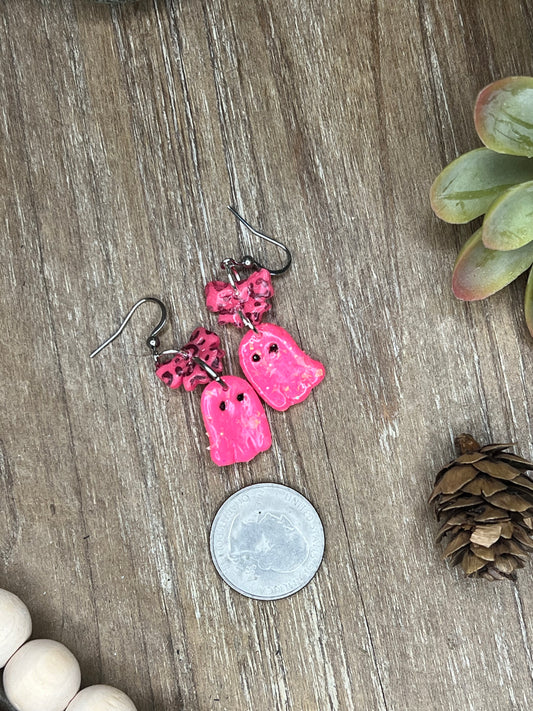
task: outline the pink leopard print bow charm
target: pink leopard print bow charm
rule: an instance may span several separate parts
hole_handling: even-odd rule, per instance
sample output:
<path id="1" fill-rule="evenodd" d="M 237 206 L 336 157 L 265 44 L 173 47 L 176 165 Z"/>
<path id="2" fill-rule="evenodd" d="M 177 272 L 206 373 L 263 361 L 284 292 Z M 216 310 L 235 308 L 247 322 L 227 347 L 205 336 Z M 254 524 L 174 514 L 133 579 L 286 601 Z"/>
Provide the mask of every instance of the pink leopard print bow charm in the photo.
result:
<path id="1" fill-rule="evenodd" d="M 172 389 L 178 389 L 182 384 L 186 391 L 193 391 L 196 387 L 210 383 L 211 379 L 207 372 L 193 360 L 195 355 L 218 374 L 222 374 L 224 351 L 220 349 L 220 339 L 216 334 L 200 327 L 193 332 L 188 343 L 180 349 L 180 353 L 166 363 L 159 365 L 156 369 L 156 375 L 168 386 Z"/>
<path id="2" fill-rule="evenodd" d="M 234 288 L 231 284 L 221 281 L 213 281 L 208 283 L 205 288 L 206 304 L 209 311 L 218 314 L 218 323 L 223 324 L 233 324 L 242 329 L 244 325 L 241 316 L 241 312 L 254 325 L 261 323 L 264 314 L 268 312 L 271 308 L 270 300 L 274 294 L 270 273 L 266 268 L 254 272 L 245 280 L 237 281 Z"/>

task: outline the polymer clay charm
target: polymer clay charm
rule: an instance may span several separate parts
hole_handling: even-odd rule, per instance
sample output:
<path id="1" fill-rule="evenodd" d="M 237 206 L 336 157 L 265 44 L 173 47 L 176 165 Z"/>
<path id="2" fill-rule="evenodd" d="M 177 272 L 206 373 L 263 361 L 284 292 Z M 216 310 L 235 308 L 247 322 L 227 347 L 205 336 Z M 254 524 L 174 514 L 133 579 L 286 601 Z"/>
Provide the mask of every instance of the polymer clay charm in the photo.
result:
<path id="1" fill-rule="evenodd" d="M 161 320 L 151 333 L 147 341 L 156 365 L 155 373 L 162 382 L 173 390 L 182 387 L 189 392 L 202 385 L 207 385 L 201 397 L 201 409 L 210 444 L 211 459 L 220 467 L 239 462 L 247 462 L 271 446 L 271 432 L 262 404 L 254 390 L 245 379 L 234 376 L 222 376 L 224 352 L 220 347 L 220 340 L 217 335 L 203 328 L 197 328 L 185 345 L 177 350 L 160 351 L 158 335 L 166 325 L 167 317 L 166 307 L 160 300 L 152 297 L 145 297 L 134 305 L 115 333 L 90 354 L 93 358 L 120 334 L 137 308 L 143 303 L 150 302 L 158 304 L 161 310 Z"/>
<path id="2" fill-rule="evenodd" d="M 270 300 L 274 293 L 270 273 L 265 267 L 253 272 L 249 278 L 240 280 L 234 279 L 232 283 L 216 280 L 209 283 L 206 287 L 206 305 L 209 311 L 218 314 L 218 324 L 233 324 L 240 328 L 245 326 L 243 318 L 254 325 L 260 323 L 263 315 L 271 309 Z M 228 268 L 227 263 L 223 262 L 224 268 Z M 231 263 L 230 268 L 237 266 Z"/>
<path id="3" fill-rule="evenodd" d="M 291 405 L 301 402 L 307 398 L 313 388 L 324 379 L 325 371 L 324 366 L 318 361 L 314 360 L 300 349 L 289 333 L 279 326 L 269 323 L 256 326 L 255 330 L 249 330 L 240 342 L 239 357 L 241 367 L 247 378 L 264 401 L 273 408 L 279 411 L 287 410 Z"/>
<path id="4" fill-rule="evenodd" d="M 221 263 L 228 275 L 229 282 L 215 280 L 205 286 L 206 305 L 209 311 L 217 313 L 219 324 L 233 324 L 241 328 L 248 327 L 249 331 L 244 335 L 239 348 L 239 358 L 241 366 L 248 380 L 263 400 L 276 410 L 283 411 L 307 398 L 313 388 L 321 382 L 325 375 L 325 367 L 301 350 L 289 333 L 279 326 L 269 323 L 262 323 L 263 316 L 271 309 L 270 301 L 274 294 L 271 276 L 281 274 L 289 268 L 292 258 L 287 247 L 251 227 L 234 209 L 230 208 L 237 218 L 256 235 L 282 248 L 288 256 L 287 264 L 281 269 L 269 270 L 260 264 L 252 256 L 243 256 L 240 262 L 227 258 Z M 241 270 L 250 268 L 255 269 L 246 279 L 241 279 Z"/>
<path id="5" fill-rule="evenodd" d="M 209 383 L 202 393 L 201 409 L 210 444 L 211 459 L 220 467 L 239 462 L 247 462 L 261 452 L 271 448 L 271 432 L 263 407 L 256 393 L 245 379 L 234 376 L 217 377 L 222 371 L 222 361 L 225 354 L 220 348 L 220 341 L 217 335 L 199 327 L 192 335 L 190 341 L 169 361 L 156 368 L 156 375 L 171 388 L 176 389 L 182 384 L 185 389 L 191 391 L 201 385 Z"/>
<path id="6" fill-rule="evenodd" d="M 225 353 L 220 348 L 220 340 L 217 334 L 200 327 L 193 332 L 188 343 L 181 348 L 172 359 L 156 367 L 156 374 L 170 389 L 178 389 L 182 384 L 186 391 L 192 391 L 200 385 L 207 385 L 212 379 L 204 368 L 197 361 L 209 366 L 216 374 L 221 374 L 223 369 L 223 360 Z"/>
<path id="7" fill-rule="evenodd" d="M 205 424 L 210 441 L 210 450 L 213 461 L 221 467 L 236 462 L 248 462 L 259 453 L 271 448 L 271 431 L 261 401 L 254 390 L 246 380 L 235 376 L 224 376 L 222 384 L 213 380 L 202 392 L 201 407 Z"/>

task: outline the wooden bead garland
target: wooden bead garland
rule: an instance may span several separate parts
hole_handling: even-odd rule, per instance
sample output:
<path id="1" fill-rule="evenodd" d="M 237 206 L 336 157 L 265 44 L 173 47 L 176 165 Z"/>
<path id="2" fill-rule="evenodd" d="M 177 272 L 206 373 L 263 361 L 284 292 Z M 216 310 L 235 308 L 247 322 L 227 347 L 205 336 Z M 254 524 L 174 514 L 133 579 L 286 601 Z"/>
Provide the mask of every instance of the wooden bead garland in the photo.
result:
<path id="1" fill-rule="evenodd" d="M 26 641 L 31 634 L 32 624 L 28 609 L 17 596 L 0 588 L 0 669 L 4 666 L 3 681 L 5 695 L 16 711 L 136 711 L 134 704 L 122 691 L 106 685 L 97 685 L 86 688 L 79 692 L 81 677 L 80 667 L 73 654 L 59 642 L 43 639 Z"/>
<path id="2" fill-rule="evenodd" d="M 81 682 L 81 673 L 79 665 L 73 654 L 61 643 L 52 640 L 38 639 L 26 643 L 13 655 L 6 665 L 3 676 L 4 688 L 7 698 L 18 711 L 63 711 L 79 690 Z"/>
<path id="3" fill-rule="evenodd" d="M 86 688 L 79 692 L 69 705 L 66 711 L 136 711 L 134 704 L 123 692 L 110 686 L 104 685 L 94 685 Z"/>
<path id="4" fill-rule="evenodd" d="M 32 624 L 30 614 L 26 606 L 17 596 L 6 590 L 0 589 L 0 668 L 3 668 L 11 656 L 29 639 L 32 629 Z"/>

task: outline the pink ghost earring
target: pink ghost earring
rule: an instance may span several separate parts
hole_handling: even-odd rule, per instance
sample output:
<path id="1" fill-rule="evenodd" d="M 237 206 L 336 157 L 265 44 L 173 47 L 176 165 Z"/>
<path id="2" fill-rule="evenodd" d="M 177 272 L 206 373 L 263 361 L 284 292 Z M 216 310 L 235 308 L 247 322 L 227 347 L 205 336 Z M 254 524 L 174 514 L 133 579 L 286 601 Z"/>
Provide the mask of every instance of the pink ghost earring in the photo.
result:
<path id="1" fill-rule="evenodd" d="M 115 333 L 89 355 L 92 359 L 120 335 L 136 310 L 143 304 L 149 302 L 156 303 L 162 311 L 160 321 L 150 334 L 146 342 L 152 354 L 155 365 L 155 373 L 169 388 L 176 389 L 182 385 L 189 392 L 201 385 L 206 385 L 201 397 L 201 409 L 210 444 L 210 451 L 213 462 L 220 466 L 249 461 L 258 454 L 271 447 L 271 432 L 263 407 L 256 393 L 247 381 L 242 378 L 228 375 L 222 376 L 224 352 L 220 348 L 220 341 L 217 335 L 201 327 L 195 330 L 186 344 L 177 350 L 159 350 L 160 341 L 158 336 L 167 325 L 167 309 L 159 299 L 152 297 L 143 297 L 132 307 Z"/>
<path id="2" fill-rule="evenodd" d="M 232 259 L 225 259 L 221 266 L 228 274 L 228 282 L 214 281 L 207 284 L 205 290 L 207 310 L 218 314 L 218 323 L 230 324 L 249 329 L 242 339 L 239 348 L 239 358 L 242 369 L 248 380 L 263 400 L 276 410 L 283 411 L 307 398 L 313 388 L 321 382 L 325 374 L 324 366 L 301 350 L 289 333 L 279 326 L 269 323 L 262 323 L 263 316 L 271 309 L 270 301 L 274 293 L 271 276 L 281 274 L 289 268 L 292 262 L 291 253 L 286 246 L 255 229 L 230 206 L 231 211 L 252 233 L 284 250 L 288 258 L 285 266 L 277 270 L 270 270 L 261 265 L 251 256 L 245 256 L 238 262 Z M 253 269 L 252 275 L 245 279 L 241 279 L 240 270 Z"/>

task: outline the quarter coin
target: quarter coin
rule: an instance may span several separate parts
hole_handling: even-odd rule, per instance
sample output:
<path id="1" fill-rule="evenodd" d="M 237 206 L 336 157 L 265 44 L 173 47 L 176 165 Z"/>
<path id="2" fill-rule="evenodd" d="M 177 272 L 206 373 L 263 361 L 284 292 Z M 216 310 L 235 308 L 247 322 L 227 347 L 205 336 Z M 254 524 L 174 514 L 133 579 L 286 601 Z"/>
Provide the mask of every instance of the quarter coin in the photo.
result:
<path id="1" fill-rule="evenodd" d="M 273 600 L 290 596 L 308 584 L 318 570 L 323 556 L 325 543 L 322 523 L 312 504 L 298 492 L 286 486 L 272 483 L 250 485 L 238 491 L 226 500 L 217 512 L 211 528 L 210 541 L 211 556 L 218 572 L 225 582 L 242 595 L 261 600 Z"/>

